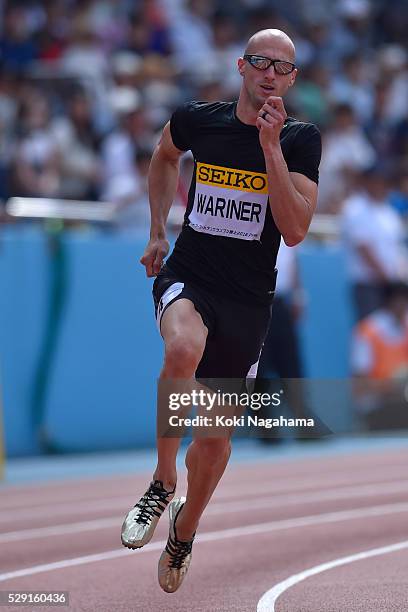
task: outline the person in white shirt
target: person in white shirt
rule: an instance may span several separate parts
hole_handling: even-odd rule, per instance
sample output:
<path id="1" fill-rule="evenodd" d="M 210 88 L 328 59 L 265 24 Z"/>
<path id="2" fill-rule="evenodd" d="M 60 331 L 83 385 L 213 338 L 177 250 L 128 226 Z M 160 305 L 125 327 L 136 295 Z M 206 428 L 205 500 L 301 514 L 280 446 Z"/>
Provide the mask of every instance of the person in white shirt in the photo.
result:
<path id="1" fill-rule="evenodd" d="M 384 172 L 379 168 L 373 168 L 363 174 L 362 189 L 354 193 L 345 201 L 341 215 L 341 233 L 346 255 L 349 277 L 352 284 L 357 319 L 361 319 L 382 305 L 382 292 L 384 285 L 390 282 L 405 279 L 407 270 L 408 260 L 404 242 L 406 234 L 402 220 L 387 199 L 388 183 Z"/>
<path id="2" fill-rule="evenodd" d="M 334 112 L 333 123 L 326 132 L 324 136 L 324 144 L 320 169 L 319 196 L 318 208 L 322 212 L 337 212 L 335 204 L 345 198 L 359 173 L 372 166 L 376 163 L 376 154 L 362 128 L 358 123 L 351 104 L 341 103 L 335 107 Z"/>

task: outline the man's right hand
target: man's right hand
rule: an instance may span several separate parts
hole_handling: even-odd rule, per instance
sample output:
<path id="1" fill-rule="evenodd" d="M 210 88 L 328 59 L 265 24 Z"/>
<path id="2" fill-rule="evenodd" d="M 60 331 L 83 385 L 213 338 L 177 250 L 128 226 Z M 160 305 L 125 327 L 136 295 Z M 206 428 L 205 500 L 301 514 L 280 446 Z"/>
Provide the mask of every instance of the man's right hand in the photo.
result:
<path id="1" fill-rule="evenodd" d="M 144 253 L 140 260 L 140 263 L 145 266 L 147 277 L 157 276 L 161 269 L 163 262 L 169 251 L 169 242 L 164 238 L 155 238 L 149 240 Z"/>

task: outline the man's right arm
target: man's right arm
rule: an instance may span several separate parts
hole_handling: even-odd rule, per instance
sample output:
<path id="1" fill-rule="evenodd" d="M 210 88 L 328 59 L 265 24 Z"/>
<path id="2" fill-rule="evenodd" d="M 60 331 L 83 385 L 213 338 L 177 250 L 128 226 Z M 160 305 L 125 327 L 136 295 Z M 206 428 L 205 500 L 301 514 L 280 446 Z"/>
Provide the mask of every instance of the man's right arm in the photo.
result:
<path id="1" fill-rule="evenodd" d="M 140 262 L 145 266 L 147 277 L 156 276 L 160 270 L 164 259 L 168 253 L 169 249 L 165 228 L 168 215 L 176 194 L 179 172 L 179 159 L 184 152 L 175 147 L 170 132 L 170 126 L 169 121 L 164 128 L 161 138 L 153 153 L 149 169 L 148 181 L 151 216 L 150 238 Z"/>

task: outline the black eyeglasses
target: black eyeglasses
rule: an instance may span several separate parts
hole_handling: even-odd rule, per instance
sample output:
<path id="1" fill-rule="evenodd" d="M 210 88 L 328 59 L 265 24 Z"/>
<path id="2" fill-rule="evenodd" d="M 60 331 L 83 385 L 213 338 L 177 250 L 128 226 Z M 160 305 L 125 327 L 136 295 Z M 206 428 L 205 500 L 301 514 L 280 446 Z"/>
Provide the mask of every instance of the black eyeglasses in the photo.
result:
<path id="1" fill-rule="evenodd" d="M 259 55 L 247 54 L 243 56 L 254 68 L 264 71 L 268 69 L 272 64 L 276 73 L 280 75 L 287 75 L 291 73 L 297 67 L 293 63 L 286 61 L 276 59 L 272 59 Z"/>

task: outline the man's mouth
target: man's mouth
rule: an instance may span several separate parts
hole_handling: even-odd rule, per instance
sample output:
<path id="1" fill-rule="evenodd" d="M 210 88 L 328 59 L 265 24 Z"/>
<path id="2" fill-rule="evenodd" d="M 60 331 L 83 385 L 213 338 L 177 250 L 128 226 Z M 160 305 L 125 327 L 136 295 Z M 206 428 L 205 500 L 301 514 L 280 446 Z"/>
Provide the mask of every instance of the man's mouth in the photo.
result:
<path id="1" fill-rule="evenodd" d="M 260 87 L 263 91 L 268 92 L 274 91 L 275 87 L 273 85 L 267 84 L 260 84 Z"/>

